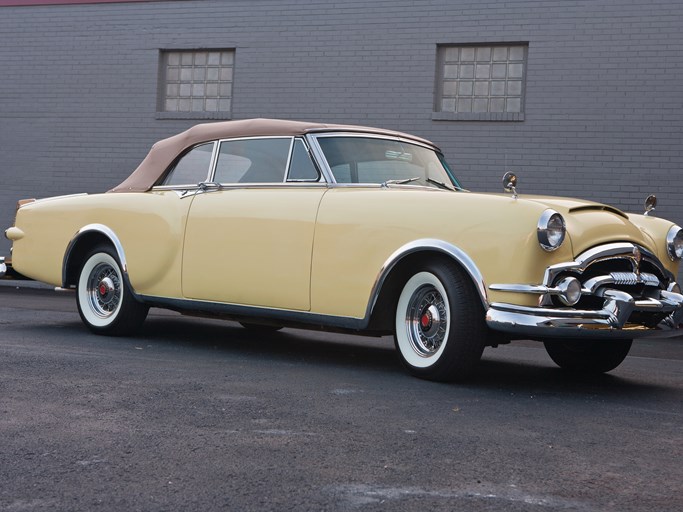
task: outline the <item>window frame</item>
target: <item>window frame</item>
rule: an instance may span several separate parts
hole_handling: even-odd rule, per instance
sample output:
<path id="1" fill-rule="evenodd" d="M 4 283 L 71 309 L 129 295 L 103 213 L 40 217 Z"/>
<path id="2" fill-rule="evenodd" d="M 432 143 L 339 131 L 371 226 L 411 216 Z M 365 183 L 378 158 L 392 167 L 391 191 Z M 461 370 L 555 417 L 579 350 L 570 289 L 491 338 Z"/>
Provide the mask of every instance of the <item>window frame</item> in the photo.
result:
<path id="1" fill-rule="evenodd" d="M 352 131 L 332 131 L 328 132 L 315 133 L 308 135 L 312 141 L 310 147 L 312 154 L 316 155 L 314 159 L 322 166 L 321 170 L 324 177 L 330 187 L 355 188 L 382 187 L 382 183 L 370 183 L 366 182 L 358 183 L 337 182 L 333 171 L 320 143 L 319 139 L 330 138 L 340 138 L 344 137 L 353 138 L 362 138 L 386 140 L 421 147 L 433 152 L 437 155 L 455 190 L 464 190 L 459 179 L 455 175 L 445 160 L 443 153 L 432 145 L 424 143 L 418 140 L 384 134 L 379 134 L 370 132 Z"/>
<path id="2" fill-rule="evenodd" d="M 283 184 L 287 183 L 287 177 L 291 160 L 294 142 L 295 137 L 287 135 L 279 136 L 261 136 L 237 137 L 226 139 L 221 139 L 217 141 L 217 147 L 214 160 L 212 162 L 212 167 L 210 175 L 210 182 L 219 184 L 222 187 L 239 186 L 237 187 L 250 186 L 258 186 L 278 184 Z M 277 139 L 288 139 L 290 142 L 282 181 L 266 182 L 219 182 L 215 181 L 216 174 L 218 163 L 220 156 L 220 148 L 223 143 L 230 142 L 253 140 L 274 140 Z"/>
<path id="3" fill-rule="evenodd" d="M 519 122 L 525 120 L 526 97 L 526 85 L 529 49 L 529 42 L 514 41 L 512 42 L 449 43 L 437 45 L 436 74 L 434 93 L 434 102 L 432 116 L 432 120 L 439 121 L 508 121 Z M 522 75 L 521 79 L 522 89 L 520 97 L 520 112 L 454 112 L 442 110 L 442 105 L 445 74 L 445 65 L 446 51 L 451 48 L 473 48 L 475 51 L 480 48 L 487 48 L 514 47 L 523 46 Z M 491 77 L 488 84 L 492 82 Z"/>
<path id="4" fill-rule="evenodd" d="M 210 140 L 197 143 L 185 149 L 177 156 L 173 160 L 164 171 L 153 187 L 155 189 L 189 189 L 198 188 L 200 183 L 207 182 L 212 174 L 214 168 L 217 155 L 217 149 L 218 145 L 216 140 Z M 184 157 L 197 148 L 211 143 L 213 146 L 205 181 L 194 183 L 183 183 L 170 185 L 165 183 L 167 179 L 171 176 L 177 165 Z"/>
<path id="5" fill-rule="evenodd" d="M 201 188 L 201 183 L 209 183 L 220 185 L 220 188 L 249 188 L 268 187 L 284 185 L 293 186 L 327 185 L 327 181 L 308 143 L 304 137 L 283 135 L 279 136 L 261 136 L 239 137 L 202 141 L 187 148 L 177 156 L 161 175 L 157 183 L 153 186 L 153 190 L 192 190 Z M 285 172 L 283 176 L 283 181 L 271 182 L 216 182 L 215 179 L 221 144 L 227 142 L 245 140 L 264 140 L 266 139 L 288 139 L 290 142 L 287 156 Z M 168 185 L 164 183 L 180 160 L 197 147 L 207 144 L 213 144 L 212 153 L 206 180 L 194 183 Z M 294 151 L 297 141 L 301 141 L 313 166 L 317 173 L 317 179 L 289 179 Z"/>
<path id="6" fill-rule="evenodd" d="M 234 106 L 235 76 L 235 72 L 237 61 L 237 53 L 236 48 L 199 48 L 195 47 L 187 48 L 171 47 L 173 48 L 159 48 L 158 61 L 157 84 L 157 97 L 155 118 L 160 120 L 169 119 L 225 120 L 229 120 L 233 118 L 232 113 Z M 215 52 L 232 52 L 232 74 L 230 104 L 230 111 L 168 111 L 164 108 L 167 96 L 166 89 L 168 82 L 166 71 L 169 53 L 170 54 L 176 52 L 182 53 Z M 218 81 L 219 87 L 222 82 Z"/>
<path id="7" fill-rule="evenodd" d="M 323 174 L 316 161 L 311 149 L 303 137 L 294 137 L 290 149 L 285 178 L 285 183 L 317 183 L 324 182 Z M 301 142 L 312 165 L 317 174 L 316 179 L 294 179 L 290 178 L 292 161 L 294 157 L 297 141 Z"/>

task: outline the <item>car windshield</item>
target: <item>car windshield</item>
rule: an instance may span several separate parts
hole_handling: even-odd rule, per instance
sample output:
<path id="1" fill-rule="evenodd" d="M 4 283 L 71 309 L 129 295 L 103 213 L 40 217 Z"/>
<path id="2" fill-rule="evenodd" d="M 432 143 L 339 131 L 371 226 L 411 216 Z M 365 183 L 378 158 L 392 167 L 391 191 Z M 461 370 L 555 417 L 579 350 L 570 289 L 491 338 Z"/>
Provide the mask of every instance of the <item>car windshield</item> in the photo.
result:
<path id="1" fill-rule="evenodd" d="M 461 187 L 444 160 L 442 155 L 433 150 L 423 146 L 393 139 L 357 136 L 322 136 L 317 139 L 337 183 L 409 184 L 454 190 Z"/>

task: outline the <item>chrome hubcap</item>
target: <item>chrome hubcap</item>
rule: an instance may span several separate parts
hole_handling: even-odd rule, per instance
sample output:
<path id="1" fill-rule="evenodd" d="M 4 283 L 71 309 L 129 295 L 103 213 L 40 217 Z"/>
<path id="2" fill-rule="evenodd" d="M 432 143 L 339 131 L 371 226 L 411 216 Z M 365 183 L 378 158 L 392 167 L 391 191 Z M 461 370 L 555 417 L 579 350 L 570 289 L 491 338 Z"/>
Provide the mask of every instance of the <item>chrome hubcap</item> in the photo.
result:
<path id="1" fill-rule="evenodd" d="M 110 277 L 106 277 L 99 283 L 98 290 L 98 299 L 104 303 L 110 302 L 115 291 L 115 286 L 113 281 Z"/>
<path id="2" fill-rule="evenodd" d="M 414 292 L 409 302 L 405 320 L 409 339 L 413 350 L 422 357 L 428 357 L 436 353 L 444 342 L 448 324 L 448 315 L 445 302 L 438 290 L 429 284 L 421 287 Z"/>
<path id="3" fill-rule="evenodd" d="M 112 266 L 103 263 L 96 266 L 91 272 L 88 280 L 87 293 L 91 310 L 97 315 L 104 318 L 110 316 L 115 312 L 119 305 L 121 297 L 121 283 L 118 275 L 116 271 Z"/>

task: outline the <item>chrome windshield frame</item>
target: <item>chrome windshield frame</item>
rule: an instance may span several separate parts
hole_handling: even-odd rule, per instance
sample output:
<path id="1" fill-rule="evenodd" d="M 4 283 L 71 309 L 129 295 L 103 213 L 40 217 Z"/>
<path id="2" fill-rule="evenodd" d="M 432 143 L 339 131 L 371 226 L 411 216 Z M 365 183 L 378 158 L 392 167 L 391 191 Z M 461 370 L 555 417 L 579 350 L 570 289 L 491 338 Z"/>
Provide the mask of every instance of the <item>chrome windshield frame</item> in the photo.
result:
<path id="1" fill-rule="evenodd" d="M 316 132 L 307 134 L 305 138 L 309 145 L 312 155 L 327 182 L 334 187 L 372 187 L 381 185 L 381 183 L 338 183 L 321 147 L 319 143 L 319 139 L 324 138 L 340 137 L 349 138 L 370 138 L 398 142 L 405 144 L 421 147 L 435 153 L 454 191 L 464 191 L 452 172 L 449 166 L 444 164 L 444 159 L 443 155 L 436 147 L 410 138 L 366 132 L 342 131 L 332 131 L 328 132 Z M 414 186 L 425 186 L 421 185 L 408 184 Z M 428 187 L 431 188 L 441 188 L 439 187 Z"/>

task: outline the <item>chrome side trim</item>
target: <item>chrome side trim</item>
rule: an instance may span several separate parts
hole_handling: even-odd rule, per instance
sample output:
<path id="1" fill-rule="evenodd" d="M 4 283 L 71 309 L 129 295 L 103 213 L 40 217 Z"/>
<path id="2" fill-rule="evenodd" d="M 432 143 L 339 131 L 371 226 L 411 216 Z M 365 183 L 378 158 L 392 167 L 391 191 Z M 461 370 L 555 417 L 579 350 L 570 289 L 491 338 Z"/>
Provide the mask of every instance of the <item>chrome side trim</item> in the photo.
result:
<path id="1" fill-rule="evenodd" d="M 366 318 L 370 319 L 382 288 L 388 276 L 395 266 L 406 256 L 413 253 L 425 250 L 430 250 L 442 253 L 450 257 L 462 265 L 471 278 L 476 288 L 485 309 L 488 307 L 488 298 L 483 276 L 474 262 L 463 250 L 449 243 L 436 239 L 419 239 L 404 245 L 395 251 L 384 263 L 376 279 L 371 292 L 370 299 L 366 312 Z"/>
<path id="2" fill-rule="evenodd" d="M 222 191 L 247 189 L 300 188 L 325 188 L 329 185 L 323 182 L 301 182 L 289 181 L 287 182 L 259 183 L 243 184 L 214 184 Z M 180 198 L 187 197 L 202 192 L 201 184 L 191 187 L 181 186 L 183 187 L 154 187 L 151 192 L 170 191 L 176 192 Z M 205 182 L 204 186 L 212 184 L 216 182 Z"/>
<path id="3" fill-rule="evenodd" d="M 315 326 L 315 328 L 325 327 L 347 331 L 361 331 L 368 327 L 369 318 L 342 317 L 302 311 L 271 308 L 228 303 L 222 303 L 198 300 L 150 296 L 138 296 L 138 299 L 151 306 L 156 306 L 186 313 L 200 315 L 204 314 L 220 316 L 235 319 L 263 319 L 272 322 L 280 321 L 295 326 Z"/>
<path id="4" fill-rule="evenodd" d="M 440 252 L 449 256 L 462 265 L 473 281 L 482 301 L 484 308 L 488 307 L 486 288 L 481 273 L 472 260 L 466 253 L 457 247 L 437 239 L 420 239 L 404 245 L 393 253 L 387 260 L 380 271 L 372 290 L 364 318 L 335 316 L 309 312 L 225 303 L 176 298 L 145 296 L 136 296 L 137 299 L 151 305 L 186 312 L 215 314 L 233 318 L 261 318 L 276 321 L 280 320 L 289 324 L 311 325 L 348 331 L 363 331 L 368 327 L 372 313 L 382 287 L 391 270 L 407 255 L 426 249 Z M 127 273 L 123 272 L 127 281 Z M 109 230 L 111 234 L 115 239 L 115 235 Z"/>
<path id="5" fill-rule="evenodd" d="M 89 224 L 79 229 L 68 244 L 63 260 L 62 269 L 62 287 L 67 288 L 67 270 L 69 261 L 73 250 L 80 238 L 85 235 L 91 233 L 98 233 L 105 236 L 113 245 L 117 253 L 123 276 L 131 291 L 135 294 L 129 280 L 127 268 L 127 262 L 122 244 L 113 230 L 105 225 L 99 224 Z"/>

